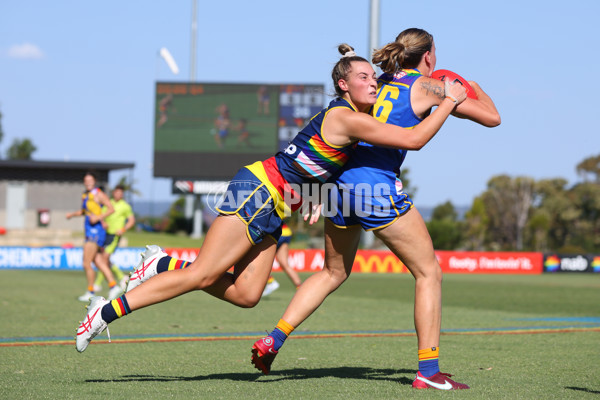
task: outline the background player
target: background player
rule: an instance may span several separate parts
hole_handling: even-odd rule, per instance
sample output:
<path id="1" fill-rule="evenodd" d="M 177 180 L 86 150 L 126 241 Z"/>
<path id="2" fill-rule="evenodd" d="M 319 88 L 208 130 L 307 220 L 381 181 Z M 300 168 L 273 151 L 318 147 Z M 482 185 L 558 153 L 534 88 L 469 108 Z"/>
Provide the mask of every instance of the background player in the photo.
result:
<path id="1" fill-rule="evenodd" d="M 159 101 L 159 119 L 157 123 L 157 129 L 162 127 L 168 120 L 169 115 L 168 114 L 173 107 L 173 94 L 169 93 Z"/>
<path id="2" fill-rule="evenodd" d="M 128 278 L 121 270 L 118 265 L 111 262 L 111 258 L 119 244 L 121 239 L 125 232 L 135 226 L 135 217 L 131 207 L 124 199 L 124 186 L 118 185 L 112 190 L 112 197 L 110 201 L 114 209 L 114 213 L 107 216 L 104 221 L 105 228 L 107 232 L 106 243 L 104 247 L 104 251 L 99 255 L 105 258 L 105 263 L 109 265 L 115 277 L 123 291 L 125 291 Z M 95 282 L 95 290 L 98 291 L 104 278 L 103 274 L 99 274 Z M 106 211 L 105 206 L 102 211 Z"/>
<path id="3" fill-rule="evenodd" d="M 269 115 L 270 111 L 270 96 L 267 86 L 261 85 L 257 92 L 257 100 L 258 104 L 257 113 L 260 114 Z"/>
<path id="4" fill-rule="evenodd" d="M 226 104 L 222 104 L 217 107 L 217 111 L 218 115 L 214 123 L 216 132 L 214 136 L 218 147 L 220 148 L 224 147 L 226 138 L 229 134 L 229 130 L 231 122 L 230 119 L 228 106 Z"/>
<path id="5" fill-rule="evenodd" d="M 82 194 L 82 204 L 81 209 L 66 214 L 67 219 L 77 216 L 85 216 L 84 222 L 85 242 L 83 248 L 83 267 L 85 271 L 88 285 L 88 291 L 78 298 L 81 301 L 89 301 L 94 294 L 94 288 L 95 272 L 92 266 L 92 260 L 101 272 L 105 275 L 110 287 L 108 297 L 112 299 L 117 297 L 121 293 L 121 289 L 117 284 L 113 275 L 107 263 L 101 254 L 106 238 L 106 231 L 101 222 L 114 211 L 113 207 L 108 198 L 96 185 L 96 176 L 90 171 L 84 176 L 83 183 L 86 191 Z M 103 212 L 103 206 L 107 208 Z"/>
<path id="6" fill-rule="evenodd" d="M 248 147 L 251 147 L 250 138 L 250 133 L 248 130 L 247 123 L 247 119 L 243 118 L 238 121 L 237 128 L 239 132 L 237 139 L 237 145 L 244 145 Z"/>

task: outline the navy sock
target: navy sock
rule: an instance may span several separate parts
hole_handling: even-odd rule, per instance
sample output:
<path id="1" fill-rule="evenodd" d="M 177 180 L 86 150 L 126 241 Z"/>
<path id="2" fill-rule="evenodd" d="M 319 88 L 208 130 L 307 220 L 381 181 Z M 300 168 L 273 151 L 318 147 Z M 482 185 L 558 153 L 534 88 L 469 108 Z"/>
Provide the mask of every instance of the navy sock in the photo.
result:
<path id="1" fill-rule="evenodd" d="M 287 335 L 283 332 L 277 328 L 276 328 L 268 335 L 274 339 L 274 350 L 279 350 L 282 346 L 284 342 L 287 338 Z"/>
<path id="2" fill-rule="evenodd" d="M 167 271 L 169 267 L 169 264 L 172 258 L 173 257 L 167 256 L 165 256 L 159 260 L 157 264 L 157 273 L 161 273 Z"/>
<path id="3" fill-rule="evenodd" d="M 122 296 L 108 303 L 102 307 L 101 312 L 101 317 L 106 323 L 110 323 L 115 320 L 127 314 L 131 313 L 128 303 L 124 294 Z"/>
<path id="4" fill-rule="evenodd" d="M 419 361 L 419 370 L 424 377 L 430 377 L 434 375 L 438 372 L 439 372 L 439 368 L 438 359 L 434 359 L 436 360 Z"/>
<path id="5" fill-rule="evenodd" d="M 418 364 L 421 375 L 425 377 L 430 377 L 434 375 L 439 372 L 439 347 L 432 347 L 418 350 L 418 356 L 419 360 Z"/>

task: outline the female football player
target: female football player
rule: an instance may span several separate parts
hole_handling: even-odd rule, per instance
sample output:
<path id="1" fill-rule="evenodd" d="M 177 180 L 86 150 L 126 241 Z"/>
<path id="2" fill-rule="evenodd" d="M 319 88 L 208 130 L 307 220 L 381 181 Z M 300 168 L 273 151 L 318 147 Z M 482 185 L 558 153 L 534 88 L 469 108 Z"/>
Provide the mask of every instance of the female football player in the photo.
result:
<path id="1" fill-rule="evenodd" d="M 123 291 L 118 285 L 111 270 L 102 253 L 105 245 L 106 235 L 106 231 L 102 223 L 104 219 L 114 213 L 114 208 L 106 195 L 101 189 L 96 186 L 96 177 L 93 172 L 88 172 L 84 175 L 83 182 L 85 190 L 82 196 L 82 204 L 80 209 L 66 214 L 67 219 L 78 216 L 84 216 L 85 242 L 83 246 L 83 266 L 88 284 L 88 288 L 86 292 L 78 298 L 81 301 L 88 302 L 94 295 L 94 283 L 96 275 L 91 263 L 94 262 L 98 268 L 105 276 L 109 284 L 110 289 L 108 297 L 112 300 L 120 295 Z"/>

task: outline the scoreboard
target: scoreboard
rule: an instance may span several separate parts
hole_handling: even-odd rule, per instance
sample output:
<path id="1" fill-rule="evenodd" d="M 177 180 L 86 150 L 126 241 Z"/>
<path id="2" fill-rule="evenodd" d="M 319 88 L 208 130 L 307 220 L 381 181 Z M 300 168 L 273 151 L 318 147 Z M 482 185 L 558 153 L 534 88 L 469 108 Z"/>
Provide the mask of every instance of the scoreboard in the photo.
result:
<path id="1" fill-rule="evenodd" d="M 271 157 L 278 151 L 286 148 L 288 143 L 307 122 L 324 107 L 324 86 L 313 84 L 243 84 L 221 83 L 180 83 L 158 82 L 156 86 L 154 129 L 154 176 L 188 180 L 199 179 L 208 180 L 231 179 L 238 169 L 251 163 Z"/>
<path id="2" fill-rule="evenodd" d="M 282 90 L 279 95 L 280 113 L 280 125 L 278 130 L 279 150 L 284 150 L 287 146 L 288 142 L 292 140 L 299 130 L 305 126 L 308 121 L 324 107 L 323 96 L 323 87 L 284 85 Z"/>

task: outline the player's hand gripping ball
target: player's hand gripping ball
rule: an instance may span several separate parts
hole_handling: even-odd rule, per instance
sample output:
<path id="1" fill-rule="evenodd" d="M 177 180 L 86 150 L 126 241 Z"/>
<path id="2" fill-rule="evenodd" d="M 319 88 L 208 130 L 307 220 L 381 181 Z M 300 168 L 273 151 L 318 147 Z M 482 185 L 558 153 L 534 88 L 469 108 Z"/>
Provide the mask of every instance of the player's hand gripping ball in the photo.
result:
<path id="1" fill-rule="evenodd" d="M 464 78 L 457 74 L 451 71 L 443 69 L 433 71 L 431 78 L 439 80 L 443 82 L 448 78 L 452 83 L 458 81 L 466 90 L 467 97 L 474 99 L 478 98 L 474 90 L 470 85 Z"/>

